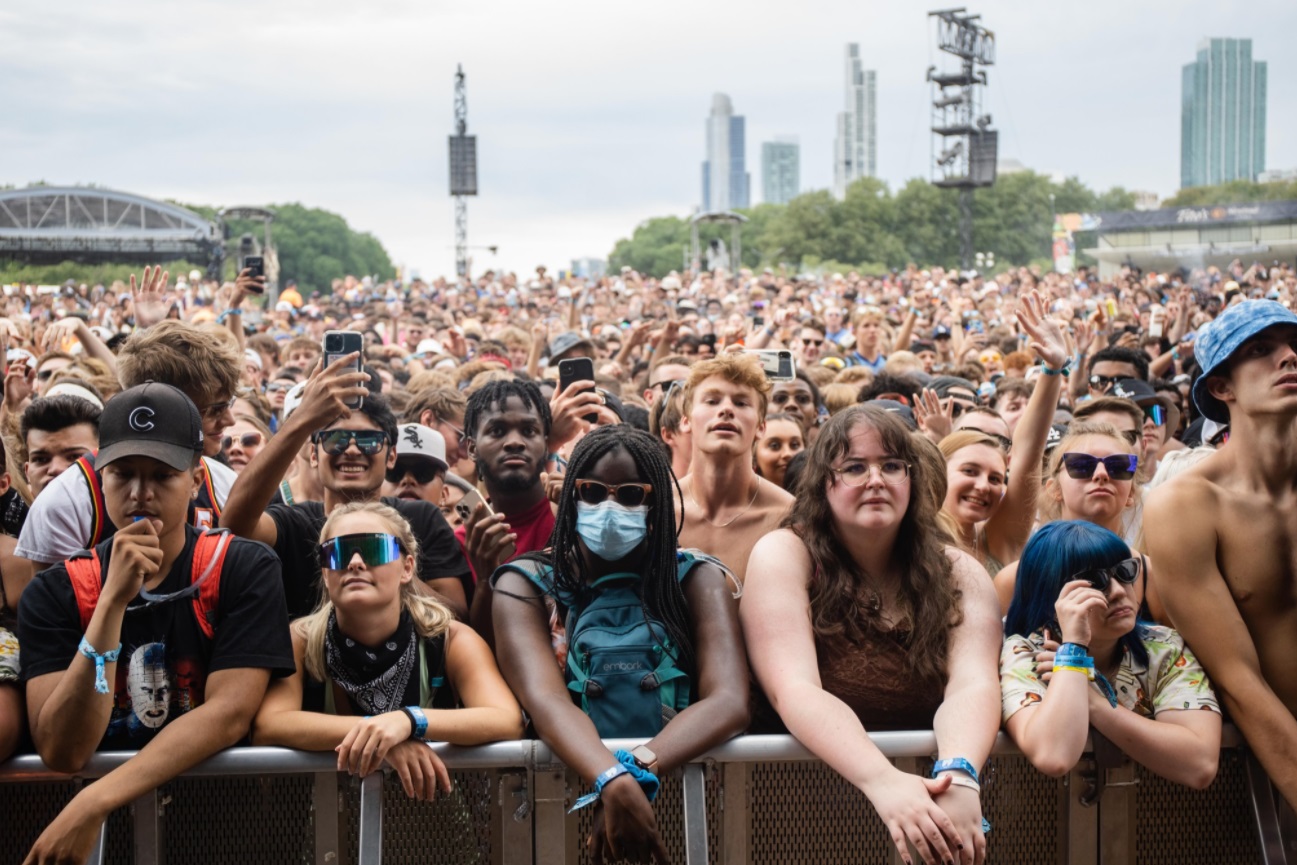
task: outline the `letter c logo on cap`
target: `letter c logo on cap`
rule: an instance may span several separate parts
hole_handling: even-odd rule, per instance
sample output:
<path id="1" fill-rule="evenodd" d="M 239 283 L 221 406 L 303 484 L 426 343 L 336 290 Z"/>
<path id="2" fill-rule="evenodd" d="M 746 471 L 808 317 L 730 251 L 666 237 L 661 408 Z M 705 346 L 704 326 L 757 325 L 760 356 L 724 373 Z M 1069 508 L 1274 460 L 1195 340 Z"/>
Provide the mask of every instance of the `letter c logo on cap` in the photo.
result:
<path id="1" fill-rule="evenodd" d="M 141 406 L 133 410 L 128 417 L 128 422 L 131 428 L 139 432 L 150 432 L 155 426 L 151 419 L 156 415 L 152 408 L 145 406 Z"/>

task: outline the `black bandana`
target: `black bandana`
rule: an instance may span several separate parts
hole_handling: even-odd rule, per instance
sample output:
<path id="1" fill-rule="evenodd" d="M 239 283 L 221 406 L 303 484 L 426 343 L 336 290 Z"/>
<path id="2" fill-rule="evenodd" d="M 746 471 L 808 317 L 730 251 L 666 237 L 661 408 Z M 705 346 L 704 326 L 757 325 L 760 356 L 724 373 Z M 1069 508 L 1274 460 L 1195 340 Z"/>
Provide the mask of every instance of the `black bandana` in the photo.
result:
<path id="1" fill-rule="evenodd" d="M 371 649 L 342 634 L 338 628 L 335 611 L 330 613 L 325 642 L 327 672 L 329 676 L 347 695 L 358 714 L 375 715 L 400 708 L 412 672 L 417 663 L 417 642 L 414 638 L 414 626 L 408 611 L 402 610 L 397 630 L 383 645 Z"/>

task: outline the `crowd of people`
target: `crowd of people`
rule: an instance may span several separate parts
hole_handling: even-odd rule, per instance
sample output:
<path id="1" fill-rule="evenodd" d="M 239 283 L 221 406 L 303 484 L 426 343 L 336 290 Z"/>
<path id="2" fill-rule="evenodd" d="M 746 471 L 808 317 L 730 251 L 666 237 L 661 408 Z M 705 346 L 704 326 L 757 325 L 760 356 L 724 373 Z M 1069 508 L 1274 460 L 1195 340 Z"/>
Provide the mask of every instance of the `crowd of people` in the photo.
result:
<path id="1" fill-rule="evenodd" d="M 418 800 L 450 792 L 448 770 L 425 741 L 470 745 L 534 735 L 545 741 L 587 788 L 573 807 L 593 806 L 595 857 L 667 861 L 651 805 L 663 775 L 742 732 L 789 732 L 871 801 L 904 861 L 982 863 L 987 851 L 980 776 L 1001 728 L 1042 773 L 1068 774 L 1093 735 L 1167 779 L 1201 789 L 1216 776 L 1223 715 L 1238 726 L 1287 803 L 1297 803 L 1297 679 L 1292 670 L 1297 529 L 1297 275 L 1290 266 L 1235 263 L 1223 270 L 1053 274 L 1020 267 L 993 276 L 913 267 L 881 276 L 711 272 L 581 278 L 507 274 L 404 284 L 346 277 L 320 293 L 287 286 L 267 305 L 265 280 L 246 270 L 226 284 L 149 267 L 127 284 L 6 287 L 0 495 L 0 757 L 32 750 L 55 770 L 76 773 L 97 749 L 130 749 L 137 755 L 78 793 L 34 844 L 28 863 L 84 861 L 107 814 L 224 748 L 247 742 L 337 753 L 339 771 L 362 775 L 388 765 Z M 930 778 L 898 772 L 867 735 L 886 729 L 933 729 L 938 749 Z M 363 351 L 324 355 L 325 333 L 358 332 Z M 608 738 L 643 740 L 633 751 L 608 751 Z"/>

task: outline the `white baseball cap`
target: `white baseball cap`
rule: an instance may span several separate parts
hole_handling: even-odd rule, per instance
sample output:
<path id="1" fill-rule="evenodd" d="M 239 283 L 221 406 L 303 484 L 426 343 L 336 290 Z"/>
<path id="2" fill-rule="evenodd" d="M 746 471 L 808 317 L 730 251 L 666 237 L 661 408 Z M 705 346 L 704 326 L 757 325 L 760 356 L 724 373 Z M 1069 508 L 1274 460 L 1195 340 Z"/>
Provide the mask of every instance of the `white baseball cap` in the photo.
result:
<path id="1" fill-rule="evenodd" d="M 397 439 L 397 455 L 398 461 L 403 458 L 424 458 L 436 463 L 443 470 L 447 469 L 445 438 L 438 432 L 422 424 L 409 423 L 399 425 Z"/>

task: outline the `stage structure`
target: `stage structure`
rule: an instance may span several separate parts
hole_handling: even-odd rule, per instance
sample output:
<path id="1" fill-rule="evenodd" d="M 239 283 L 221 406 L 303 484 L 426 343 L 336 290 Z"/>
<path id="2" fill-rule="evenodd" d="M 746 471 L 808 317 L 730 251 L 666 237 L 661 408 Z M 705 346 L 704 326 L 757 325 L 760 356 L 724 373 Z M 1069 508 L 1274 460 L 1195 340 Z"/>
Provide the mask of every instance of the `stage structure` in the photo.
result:
<path id="1" fill-rule="evenodd" d="M 469 263 L 467 237 L 467 196 L 477 196 L 477 176 L 476 137 L 467 135 L 467 111 L 465 75 L 460 64 L 455 77 L 455 89 L 454 106 L 456 130 L 449 138 L 450 195 L 454 198 L 455 212 L 456 271 L 461 278 L 469 278 Z"/>

